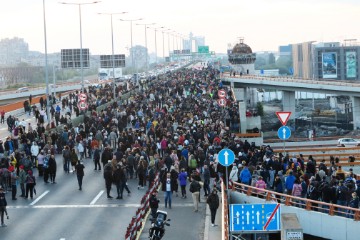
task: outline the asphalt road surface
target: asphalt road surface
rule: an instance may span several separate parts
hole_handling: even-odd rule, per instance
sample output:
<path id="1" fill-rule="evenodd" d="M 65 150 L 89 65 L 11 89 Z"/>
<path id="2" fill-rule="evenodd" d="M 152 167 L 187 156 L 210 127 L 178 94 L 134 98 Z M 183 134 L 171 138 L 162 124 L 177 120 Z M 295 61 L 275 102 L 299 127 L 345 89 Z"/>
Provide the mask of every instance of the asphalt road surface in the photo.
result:
<path id="1" fill-rule="evenodd" d="M 85 175 L 83 181 L 83 190 L 79 192 L 77 181 L 76 174 L 70 173 L 64 173 L 62 167 L 62 158 L 60 155 L 56 157 L 57 165 L 57 171 L 56 184 L 45 184 L 42 178 L 39 178 L 35 168 L 34 173 L 37 178 L 37 182 L 36 189 L 37 193 L 33 200 L 19 197 L 15 200 L 11 200 L 11 191 L 6 194 L 8 205 L 9 220 L 4 220 L 8 227 L 0 228 L 0 239 L 14 240 L 31 239 L 42 240 L 57 239 L 61 240 L 98 239 L 124 239 L 126 229 L 131 219 L 134 215 L 142 197 L 146 191 L 145 189 L 137 190 L 137 179 L 132 179 L 128 181 L 131 194 L 129 197 L 125 191 L 124 200 L 111 199 L 107 199 L 103 176 L 103 172 L 98 171 L 94 171 L 93 163 L 91 159 L 85 159 Z M 113 185 L 111 195 L 116 197 L 116 189 Z M 21 194 L 19 187 L 17 197 Z"/>

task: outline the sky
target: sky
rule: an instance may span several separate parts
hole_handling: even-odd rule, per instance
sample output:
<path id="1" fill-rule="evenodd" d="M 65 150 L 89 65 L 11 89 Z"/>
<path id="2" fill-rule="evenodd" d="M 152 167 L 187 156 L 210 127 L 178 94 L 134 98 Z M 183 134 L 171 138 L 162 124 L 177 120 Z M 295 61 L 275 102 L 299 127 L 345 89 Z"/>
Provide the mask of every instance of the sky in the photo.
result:
<path id="1" fill-rule="evenodd" d="M 155 23 L 152 27 L 167 29 L 187 37 L 191 31 L 196 36 L 205 36 L 205 44 L 209 46 L 210 50 L 219 53 L 225 53 L 229 44 L 236 45 L 240 36 L 255 51 L 276 51 L 278 46 L 307 41 L 325 42 L 330 41 L 342 41 L 346 39 L 357 39 L 360 43 L 360 0 L 225 0 L 221 1 L 189 0 L 174 1 L 170 0 L 102 0 L 99 4 L 81 5 L 82 39 L 83 48 L 89 48 L 91 54 L 111 54 L 112 50 L 111 25 L 111 16 L 97 13 L 113 13 L 128 12 L 124 14 L 113 14 L 113 25 L 114 49 L 115 54 L 128 54 L 128 49 L 131 45 L 130 21 L 120 21 L 121 18 L 126 20 L 142 18 L 144 20 L 133 22 L 133 32 L 132 30 L 133 45 L 145 45 L 145 25 L 135 25 Z M 0 39 L 17 37 L 22 38 L 28 43 L 31 51 L 45 52 L 43 0 L 0 0 Z M 78 5 L 66 5 L 58 3 L 62 1 L 68 3 L 89 3 L 95 0 L 44 0 L 45 6 L 46 34 L 48 53 L 60 52 L 61 49 L 74 48 L 80 48 L 80 21 Z M 168 48 L 168 34 L 164 34 L 164 44 L 161 31 L 156 34 L 158 56 L 162 56 L 163 43 L 166 52 Z M 155 53 L 155 29 L 147 29 L 147 43 L 150 53 Z M 178 45 L 170 33 L 170 50 Z"/>

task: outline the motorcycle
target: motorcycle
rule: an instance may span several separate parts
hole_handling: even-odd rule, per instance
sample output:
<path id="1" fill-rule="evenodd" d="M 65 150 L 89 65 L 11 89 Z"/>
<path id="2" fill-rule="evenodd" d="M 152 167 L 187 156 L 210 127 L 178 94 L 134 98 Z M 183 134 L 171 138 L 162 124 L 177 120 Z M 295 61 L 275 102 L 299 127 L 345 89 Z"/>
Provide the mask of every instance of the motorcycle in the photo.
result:
<path id="1" fill-rule="evenodd" d="M 168 222 L 172 220 L 168 219 L 167 218 L 167 212 L 159 210 L 156 213 L 156 219 L 151 219 L 151 227 L 149 230 L 149 236 L 150 240 L 161 240 L 165 233 L 165 224 L 166 226 L 170 226 L 170 224 Z"/>

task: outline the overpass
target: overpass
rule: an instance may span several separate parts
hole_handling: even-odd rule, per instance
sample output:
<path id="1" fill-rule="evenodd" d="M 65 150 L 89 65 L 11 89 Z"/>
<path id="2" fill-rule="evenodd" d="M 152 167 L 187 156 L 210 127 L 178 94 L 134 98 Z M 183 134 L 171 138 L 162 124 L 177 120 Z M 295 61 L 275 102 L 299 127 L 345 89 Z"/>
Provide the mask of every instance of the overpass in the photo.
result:
<path id="1" fill-rule="evenodd" d="M 230 85 L 234 90 L 235 97 L 239 102 L 239 109 L 245 111 L 245 107 L 241 107 L 241 102 L 246 102 L 247 98 L 245 89 L 248 88 L 275 89 L 283 92 L 283 111 L 287 111 L 295 113 L 295 91 L 306 92 L 311 92 L 351 96 L 354 130 L 360 128 L 360 110 L 360 83 L 355 82 L 335 81 L 330 80 L 326 81 L 312 80 L 284 77 L 265 77 L 249 75 L 235 76 L 231 76 L 228 74 L 223 74 L 221 78 L 224 85 Z M 294 118 L 295 114 L 292 114 L 290 118 Z"/>

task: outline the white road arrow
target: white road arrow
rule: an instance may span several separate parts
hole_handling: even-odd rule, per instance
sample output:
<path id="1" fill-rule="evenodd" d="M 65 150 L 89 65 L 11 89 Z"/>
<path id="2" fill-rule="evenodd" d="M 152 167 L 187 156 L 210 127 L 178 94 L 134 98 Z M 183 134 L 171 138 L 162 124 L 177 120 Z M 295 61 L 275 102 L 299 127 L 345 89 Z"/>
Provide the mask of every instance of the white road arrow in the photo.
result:
<path id="1" fill-rule="evenodd" d="M 282 131 L 283 133 L 283 139 L 286 139 L 286 129 L 284 127 Z"/>
<path id="2" fill-rule="evenodd" d="M 237 210 L 236 215 L 237 221 L 237 225 L 241 224 L 240 223 L 240 214 Z"/>
<path id="3" fill-rule="evenodd" d="M 259 211 L 256 212 L 257 220 L 257 224 L 261 223 L 260 222 L 260 217 L 259 219 L 260 213 Z"/>
<path id="4" fill-rule="evenodd" d="M 225 165 L 228 165 L 228 158 L 229 154 L 226 150 L 224 154 L 225 160 Z"/>
<path id="5" fill-rule="evenodd" d="M 247 221 L 248 226 L 250 222 L 250 216 L 249 218 L 250 214 L 248 210 L 246 213 Z"/>

